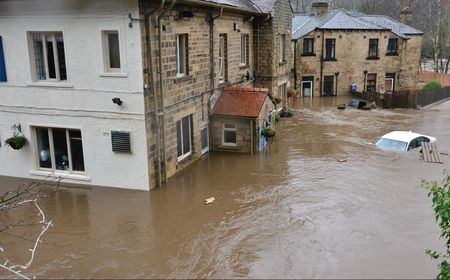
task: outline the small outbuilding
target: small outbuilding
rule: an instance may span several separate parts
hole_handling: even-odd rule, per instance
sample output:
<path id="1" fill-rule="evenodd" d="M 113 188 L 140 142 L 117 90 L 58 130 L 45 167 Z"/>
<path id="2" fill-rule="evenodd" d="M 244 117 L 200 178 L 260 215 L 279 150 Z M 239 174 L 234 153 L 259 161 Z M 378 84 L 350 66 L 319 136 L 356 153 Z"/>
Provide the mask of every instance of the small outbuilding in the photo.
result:
<path id="1" fill-rule="evenodd" d="M 269 94 L 269 90 L 265 88 L 255 88 L 225 87 L 223 92 L 215 104 L 212 110 L 211 131 L 211 149 L 217 151 L 229 151 L 253 154 L 252 153 L 265 149 L 266 139 L 261 133 L 269 127 L 274 130 L 276 112 L 275 105 Z"/>

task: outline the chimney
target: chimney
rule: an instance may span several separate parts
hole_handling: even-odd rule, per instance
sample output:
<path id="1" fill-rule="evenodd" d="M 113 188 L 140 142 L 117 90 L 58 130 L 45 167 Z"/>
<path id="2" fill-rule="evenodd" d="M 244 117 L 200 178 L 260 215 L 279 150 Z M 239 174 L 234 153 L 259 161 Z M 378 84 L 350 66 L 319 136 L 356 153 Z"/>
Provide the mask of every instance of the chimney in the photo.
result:
<path id="1" fill-rule="evenodd" d="M 412 9 L 409 7 L 404 7 L 400 12 L 400 21 L 405 24 L 410 25 L 411 25 L 412 21 L 413 13 L 412 14 Z"/>
<path id="2" fill-rule="evenodd" d="M 314 2 L 312 5 L 312 12 L 317 14 L 324 13 L 328 12 L 328 3 L 326 2 Z"/>

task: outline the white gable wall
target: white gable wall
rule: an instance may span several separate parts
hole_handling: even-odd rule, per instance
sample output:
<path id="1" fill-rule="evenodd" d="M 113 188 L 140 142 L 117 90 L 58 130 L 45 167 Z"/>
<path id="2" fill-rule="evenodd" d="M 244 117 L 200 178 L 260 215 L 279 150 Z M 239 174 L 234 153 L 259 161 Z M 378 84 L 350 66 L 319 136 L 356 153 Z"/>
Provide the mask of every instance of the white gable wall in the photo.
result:
<path id="1" fill-rule="evenodd" d="M 140 31 L 139 22 L 133 22 L 133 28 L 129 28 L 128 14 L 138 17 L 138 0 L 98 0 L 94 1 L 82 0 L 34 0 L 12 1 L 0 1 L 0 36 L 2 36 L 8 82 L 0 82 L 0 175 L 34 178 L 41 178 L 47 174 L 38 169 L 35 143 L 31 127 L 36 126 L 71 128 L 81 129 L 84 153 L 85 174 L 81 176 L 68 175 L 62 172 L 68 182 L 116 187 L 123 187 L 145 189 L 149 188 L 144 110 Z M 67 81 L 54 82 L 34 81 L 27 32 L 58 31 L 63 33 L 67 73 Z M 105 74 L 101 30 L 118 30 L 120 43 L 121 73 L 113 75 Z M 110 134 L 111 130 L 131 131 L 132 154 L 112 153 Z M 13 135 L 12 125 L 20 123 L 24 134 L 30 142 L 24 149 L 16 151 L 4 145 L 4 140 Z M 124 103 L 119 107 L 111 101 L 116 97 L 120 98 Z"/>

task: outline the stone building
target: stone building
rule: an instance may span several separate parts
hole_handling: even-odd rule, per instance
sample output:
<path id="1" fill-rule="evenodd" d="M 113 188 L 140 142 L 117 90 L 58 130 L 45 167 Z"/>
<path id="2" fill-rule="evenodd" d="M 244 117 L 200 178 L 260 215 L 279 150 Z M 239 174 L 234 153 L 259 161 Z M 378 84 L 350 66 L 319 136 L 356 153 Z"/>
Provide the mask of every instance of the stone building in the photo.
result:
<path id="1" fill-rule="evenodd" d="M 397 90 L 404 90 L 412 88 L 417 84 L 423 32 L 385 16 L 367 15 L 340 10 L 328 10 L 328 3 L 318 2 L 313 4 L 313 9 L 310 13 L 295 16 L 293 20 L 293 32 L 292 39 L 294 43 L 295 59 L 295 87 L 301 90 L 302 96 L 318 96 L 345 95 L 349 93 L 352 84 L 356 85 L 357 91 L 372 91 L 393 93 Z M 408 8 L 401 11 L 402 18 L 406 23 L 412 13 Z"/>
<path id="2" fill-rule="evenodd" d="M 269 89 L 255 88 L 225 87 L 223 92 L 216 103 L 213 109 L 211 119 L 211 150 L 218 151 L 231 151 L 252 154 L 263 149 L 265 144 L 265 139 L 261 132 L 267 126 L 273 127 L 275 122 L 275 105 L 269 96 Z"/>
<path id="3" fill-rule="evenodd" d="M 260 0 L 256 1 L 242 0 L 231 1 L 221 0 L 198 1 L 192 0 L 152 1 L 140 0 L 139 5 L 142 37 L 143 67 L 145 90 L 144 94 L 146 117 L 148 156 L 150 179 L 159 185 L 180 170 L 188 166 L 209 150 L 210 126 L 210 115 L 225 86 L 242 87 L 261 87 L 268 88 L 271 96 L 286 97 L 286 89 L 289 85 L 292 66 L 292 54 L 290 46 L 292 12 L 288 0 Z"/>

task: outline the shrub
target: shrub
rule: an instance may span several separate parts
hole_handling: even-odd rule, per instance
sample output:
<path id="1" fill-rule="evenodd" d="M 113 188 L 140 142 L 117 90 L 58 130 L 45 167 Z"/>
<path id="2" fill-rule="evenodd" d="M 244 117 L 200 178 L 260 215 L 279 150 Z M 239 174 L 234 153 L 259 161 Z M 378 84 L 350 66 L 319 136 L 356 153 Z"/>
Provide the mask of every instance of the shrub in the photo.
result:
<path id="1" fill-rule="evenodd" d="M 439 272 L 437 279 L 450 279 L 450 267 L 449 263 L 450 253 L 450 176 L 447 175 L 445 179 L 440 184 L 434 181 L 430 182 L 423 182 L 423 186 L 429 191 L 428 196 L 432 198 L 433 208 L 435 214 L 435 218 L 441 229 L 441 238 L 445 240 L 446 246 L 446 251 L 439 253 L 429 249 L 425 251 L 432 259 L 441 260 L 438 266 Z"/>
<path id="2" fill-rule="evenodd" d="M 442 88 L 442 85 L 438 82 L 439 81 L 433 80 L 427 83 L 426 84 L 423 89 L 427 90 L 431 90 L 438 89 Z"/>

